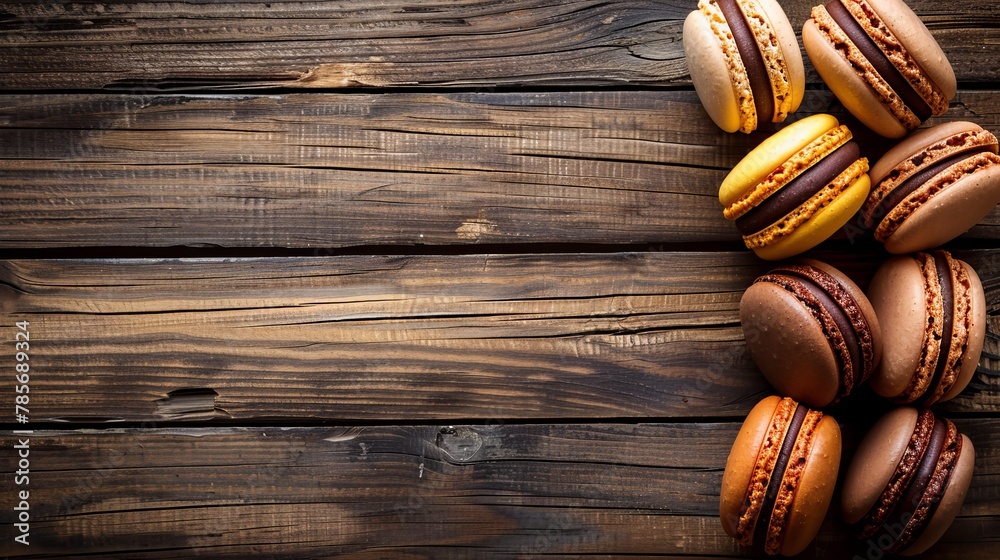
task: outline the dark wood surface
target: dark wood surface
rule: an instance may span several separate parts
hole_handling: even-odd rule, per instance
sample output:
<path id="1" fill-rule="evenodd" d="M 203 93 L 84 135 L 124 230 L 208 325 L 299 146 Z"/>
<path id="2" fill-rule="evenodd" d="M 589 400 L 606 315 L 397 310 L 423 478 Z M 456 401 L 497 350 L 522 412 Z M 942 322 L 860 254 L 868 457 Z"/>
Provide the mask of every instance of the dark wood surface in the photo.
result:
<path id="1" fill-rule="evenodd" d="M 9 171 L 0 176 L 0 237 L 11 247 L 218 245 L 224 247 L 326 248 L 364 245 L 564 243 L 639 244 L 718 242 L 742 245 L 735 227 L 722 217 L 716 190 L 730 168 L 768 133 L 729 135 L 713 126 L 692 91 L 643 90 L 524 93 L 398 93 L 242 95 L 12 95 L 0 101 L 0 159 Z M 964 91 L 941 121 L 974 119 L 986 128 L 1000 129 L 1000 108 L 996 91 Z M 849 121 L 828 91 L 810 92 L 807 105 L 793 117 L 831 111 Z M 1000 211 L 993 211 L 969 236 L 1000 238 Z M 886 149 L 886 141 L 858 132 L 870 157 Z"/>
<path id="2" fill-rule="evenodd" d="M 0 329 L 7 382 L 0 383 L 0 471 L 0 557 L 193 558 L 474 558 L 618 556 L 730 558 L 752 556 L 725 535 L 717 518 L 719 485 L 728 451 L 746 412 L 770 390 L 745 352 L 737 310 L 742 290 L 770 265 L 753 257 L 721 214 L 716 189 L 730 167 L 772 131 L 730 136 L 711 125 L 691 88 L 680 40 L 681 23 L 696 2 L 382 2 L 76 3 L 9 1 L 0 6 Z M 975 267 L 987 289 L 989 339 L 971 388 L 937 410 L 954 419 L 977 447 L 975 478 L 959 518 L 928 558 L 994 559 L 1000 554 L 1000 213 L 997 209 L 949 247 Z M 966 119 L 1000 132 L 999 35 L 989 3 L 910 1 L 953 62 L 961 89 L 942 121 Z M 840 266 L 863 287 L 886 254 L 854 223 L 812 255 Z M 829 410 L 845 431 L 845 462 L 869 424 L 891 405 L 864 390 Z M 890 147 L 846 115 L 806 61 L 809 90 L 797 117 L 829 111 L 851 125 L 872 161 Z M 805 558 L 871 558 L 863 543 L 854 543 L 834 508 Z M 28 423 L 16 422 L 15 344 L 20 321 L 31 334 Z M 16 542 L 19 490 L 29 490 L 30 546 Z M 30 439 L 30 483 L 17 483 L 18 443 Z M 783 2 L 794 27 L 800 28 L 813 3 Z"/>

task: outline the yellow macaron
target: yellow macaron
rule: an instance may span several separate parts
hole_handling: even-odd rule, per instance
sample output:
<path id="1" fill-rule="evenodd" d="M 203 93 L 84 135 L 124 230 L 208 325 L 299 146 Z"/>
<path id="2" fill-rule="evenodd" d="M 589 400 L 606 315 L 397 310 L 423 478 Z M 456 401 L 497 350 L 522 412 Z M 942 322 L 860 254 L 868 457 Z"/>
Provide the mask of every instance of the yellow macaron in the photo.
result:
<path id="1" fill-rule="evenodd" d="M 849 129 L 831 115 L 817 114 L 800 120 L 784 128 L 764 141 L 733 168 L 720 187 L 719 197 L 725 217 L 735 222 L 747 246 L 763 259 L 777 260 L 793 256 L 814 247 L 830 237 L 854 215 L 865 201 L 870 189 L 867 159 L 860 156 L 860 150 Z"/>

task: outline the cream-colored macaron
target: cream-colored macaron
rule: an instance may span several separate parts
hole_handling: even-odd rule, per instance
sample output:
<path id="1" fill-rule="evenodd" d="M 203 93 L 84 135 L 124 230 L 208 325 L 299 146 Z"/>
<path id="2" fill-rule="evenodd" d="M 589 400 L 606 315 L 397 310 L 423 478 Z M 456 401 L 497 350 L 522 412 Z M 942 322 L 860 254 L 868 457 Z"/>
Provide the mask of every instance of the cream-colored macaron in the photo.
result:
<path id="1" fill-rule="evenodd" d="M 740 131 L 748 133 L 768 122 L 781 122 L 801 104 L 805 87 L 804 67 L 795 33 L 781 7 L 775 0 L 700 0 L 697 9 L 686 18 L 683 29 L 683 43 L 689 71 L 698 96 L 709 115 L 719 127 L 728 132 Z"/>

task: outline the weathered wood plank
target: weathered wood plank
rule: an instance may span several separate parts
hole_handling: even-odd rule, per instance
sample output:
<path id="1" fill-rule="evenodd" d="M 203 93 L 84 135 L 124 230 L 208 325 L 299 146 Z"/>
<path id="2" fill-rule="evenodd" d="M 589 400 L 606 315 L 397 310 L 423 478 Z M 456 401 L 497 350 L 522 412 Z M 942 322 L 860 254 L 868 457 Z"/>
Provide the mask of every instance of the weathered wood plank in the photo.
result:
<path id="1" fill-rule="evenodd" d="M 765 136 L 726 135 L 712 125 L 692 92 L 641 91 L 526 94 L 430 94 L 230 96 L 157 96 L 77 95 L 0 97 L 0 244 L 7 248 L 210 245 L 229 247 L 319 248 L 385 244 L 566 243 L 630 243 L 723 242 L 741 246 L 735 227 L 722 217 L 716 190 L 730 168 Z M 1000 98 L 995 91 L 963 91 L 945 119 L 973 119 L 987 128 L 1000 129 Z M 967 234 L 979 238 L 1000 239 L 1000 209 Z M 829 92 L 810 91 L 806 113 L 837 110 Z M 861 135 L 873 160 L 889 144 Z"/>
<path id="2" fill-rule="evenodd" d="M 150 428 L 139 430 L 37 431 L 30 436 L 30 497 L 30 546 L 13 543 L 13 504 L 0 510 L 0 554 L 127 556 L 133 558 L 245 557 L 262 554 L 273 558 L 351 556 L 438 557 L 445 553 L 505 557 L 550 554 L 601 554 L 749 556 L 725 535 L 717 518 L 718 495 L 723 468 L 739 422 L 617 425 L 488 425 L 319 428 Z M 976 476 L 957 522 L 935 549 L 935 558 L 995 559 L 1000 545 L 994 536 L 1000 531 L 1000 420 L 959 418 L 958 422 L 977 447 Z M 834 510 L 806 558 L 846 558 L 857 551 Z M 0 457 L 6 473 L 15 470 L 13 452 Z M 4 496 L 16 488 L 9 476 L 2 481 Z M 2 446 L 11 451 L 15 442 L 8 432 Z"/>
<path id="3" fill-rule="evenodd" d="M 579 85 L 638 84 L 665 85 L 690 84 L 680 37 L 684 19 L 697 2 L 601 1 L 546 2 L 534 0 L 356 2 L 348 5 L 319 2 L 116 2 L 99 4 L 13 0 L 4 3 L 0 17 L 0 85 L 14 89 L 132 88 L 136 89 L 281 87 L 316 88 L 408 86 Z M 943 5 L 933 0 L 913 0 L 908 2 L 934 32 L 962 81 L 998 81 L 997 65 L 982 64 L 982 53 L 1000 40 L 988 3 L 956 0 Z M 816 0 L 783 1 L 793 28 L 800 30 Z M 807 60 L 810 81 L 818 81 Z"/>
<path id="4" fill-rule="evenodd" d="M 648 253 L 255 259 L 16 261 L 0 263 L 3 340 L 13 341 L 16 321 L 30 321 L 32 420 L 134 421 L 283 418 L 408 420 L 454 418 L 621 418 L 742 416 L 768 388 L 745 352 L 737 305 L 745 287 L 768 266 L 747 253 Z M 985 374 L 1000 365 L 984 357 L 978 388 L 949 406 L 954 410 L 996 412 L 1000 407 L 1000 378 Z M 1000 261 L 996 249 L 963 253 L 985 278 L 992 307 L 991 333 L 1000 333 L 995 303 L 1000 291 Z M 830 257 L 864 284 L 879 260 L 862 253 Z M 0 386 L 0 402 L 14 402 L 13 383 Z M 996 355 L 998 340 L 988 346 Z"/>

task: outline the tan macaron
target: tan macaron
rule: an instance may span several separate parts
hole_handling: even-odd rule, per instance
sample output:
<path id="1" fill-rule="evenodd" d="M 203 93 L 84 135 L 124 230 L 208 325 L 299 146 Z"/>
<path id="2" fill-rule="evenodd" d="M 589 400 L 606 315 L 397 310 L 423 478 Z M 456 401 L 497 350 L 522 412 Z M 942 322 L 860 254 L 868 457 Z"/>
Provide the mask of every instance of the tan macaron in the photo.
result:
<path id="1" fill-rule="evenodd" d="M 953 257 L 947 251 L 939 251 L 894 257 L 886 261 L 874 274 L 867 293 L 882 328 L 883 348 L 882 357 L 878 367 L 869 380 L 870 385 L 877 394 L 901 403 L 920 402 L 927 405 L 952 399 L 966 387 L 977 369 L 985 338 L 986 324 L 986 305 L 984 289 L 974 269 L 966 263 Z"/>
<path id="2" fill-rule="evenodd" d="M 802 31 L 802 40 L 808 56 L 823 80 L 848 111 L 873 131 L 885 137 L 900 138 L 933 115 L 944 114 L 957 89 L 957 81 L 951 65 L 933 36 L 915 13 L 901 0 L 834 0 L 814 8 Z"/>
<path id="3" fill-rule="evenodd" d="M 975 225 L 1000 203 L 1000 159 L 997 136 L 974 123 L 957 121 L 918 130 L 901 141 L 876 162 L 869 173 L 873 187 L 861 210 L 867 225 L 890 253 L 900 254 L 935 248 L 960 235 Z"/>
<path id="4" fill-rule="evenodd" d="M 969 438 L 959 432 L 951 421 L 936 417 L 930 410 L 901 407 L 889 412 L 876 422 L 865 436 L 857 449 L 845 474 L 841 497 L 841 509 L 843 518 L 865 544 L 869 558 L 891 553 L 909 556 L 922 553 L 939 540 L 958 514 L 972 479 L 976 451 Z"/>

